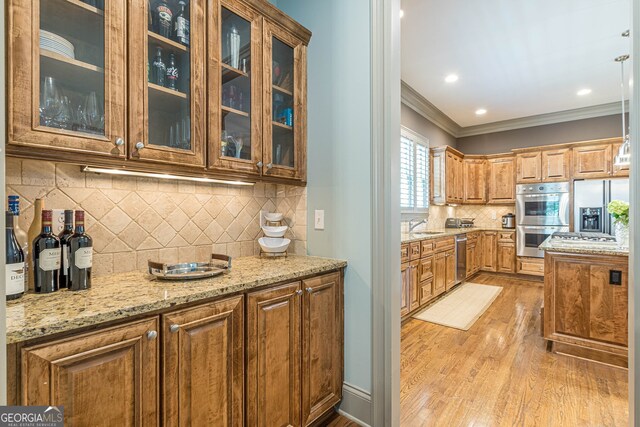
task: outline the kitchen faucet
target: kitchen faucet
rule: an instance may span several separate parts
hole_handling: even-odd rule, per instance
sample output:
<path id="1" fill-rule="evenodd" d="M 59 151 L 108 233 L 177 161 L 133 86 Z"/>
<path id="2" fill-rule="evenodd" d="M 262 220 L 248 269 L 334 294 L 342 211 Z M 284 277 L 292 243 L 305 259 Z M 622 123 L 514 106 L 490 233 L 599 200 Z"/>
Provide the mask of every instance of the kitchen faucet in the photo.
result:
<path id="1" fill-rule="evenodd" d="M 416 219 L 413 219 L 409 220 L 409 231 L 410 233 L 421 224 L 427 224 L 427 219 L 422 219 L 418 220 Z M 414 221 L 418 221 L 416 222 L 414 224 Z"/>

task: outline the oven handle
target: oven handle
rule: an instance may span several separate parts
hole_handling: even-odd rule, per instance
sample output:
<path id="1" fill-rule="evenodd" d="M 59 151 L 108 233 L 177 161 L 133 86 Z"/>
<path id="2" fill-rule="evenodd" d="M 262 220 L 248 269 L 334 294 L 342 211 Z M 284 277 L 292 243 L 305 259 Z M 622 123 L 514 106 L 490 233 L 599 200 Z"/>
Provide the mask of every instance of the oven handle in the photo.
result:
<path id="1" fill-rule="evenodd" d="M 556 230 L 568 227 L 565 225 L 547 225 L 545 226 L 519 226 L 524 230 L 529 230 L 527 229 L 536 230 L 542 230 L 546 229 L 551 230 Z"/>

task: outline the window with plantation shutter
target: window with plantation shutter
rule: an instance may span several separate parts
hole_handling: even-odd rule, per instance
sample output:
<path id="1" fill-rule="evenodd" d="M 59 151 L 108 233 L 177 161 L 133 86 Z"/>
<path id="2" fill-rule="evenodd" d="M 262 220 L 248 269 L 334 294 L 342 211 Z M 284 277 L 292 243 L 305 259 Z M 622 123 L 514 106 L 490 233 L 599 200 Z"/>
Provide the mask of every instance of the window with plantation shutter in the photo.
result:
<path id="1" fill-rule="evenodd" d="M 400 145 L 400 162 L 401 182 L 400 195 L 402 212 L 424 212 L 428 210 L 429 202 L 429 144 L 427 140 L 403 127 L 401 132 Z"/>

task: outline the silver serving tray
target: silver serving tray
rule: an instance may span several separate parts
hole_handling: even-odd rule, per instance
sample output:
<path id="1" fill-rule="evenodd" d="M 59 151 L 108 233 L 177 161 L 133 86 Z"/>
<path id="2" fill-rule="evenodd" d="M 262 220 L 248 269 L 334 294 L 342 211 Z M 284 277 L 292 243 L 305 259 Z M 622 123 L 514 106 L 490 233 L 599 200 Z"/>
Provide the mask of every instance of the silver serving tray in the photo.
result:
<path id="1" fill-rule="evenodd" d="M 149 260 L 148 263 L 149 273 L 160 280 L 174 280 L 178 281 L 187 280 L 201 279 L 213 277 L 223 274 L 231 269 L 231 257 L 225 255 L 213 254 L 210 262 L 206 263 L 190 263 L 168 264 L 160 263 Z M 215 263 L 215 261 L 224 261 L 224 264 L 220 263 Z"/>

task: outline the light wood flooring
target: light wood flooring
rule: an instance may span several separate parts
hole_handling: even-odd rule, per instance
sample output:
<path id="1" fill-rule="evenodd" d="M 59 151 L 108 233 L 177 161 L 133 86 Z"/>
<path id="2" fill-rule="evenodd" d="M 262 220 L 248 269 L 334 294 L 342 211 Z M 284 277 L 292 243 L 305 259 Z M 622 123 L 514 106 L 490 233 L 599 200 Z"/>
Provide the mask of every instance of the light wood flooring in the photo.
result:
<path id="1" fill-rule="evenodd" d="M 503 292 L 470 330 L 466 332 L 413 319 L 402 325 L 401 360 L 401 426 L 626 426 L 628 417 L 627 371 L 547 352 L 540 331 L 540 312 L 543 296 L 542 282 L 538 282 L 481 273 L 470 282 L 503 286 Z"/>

